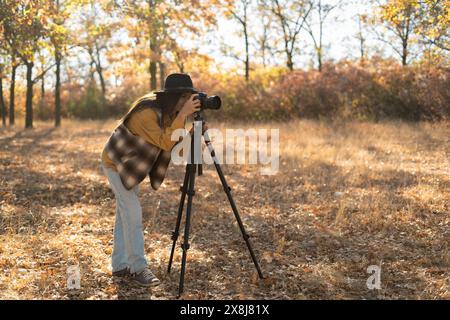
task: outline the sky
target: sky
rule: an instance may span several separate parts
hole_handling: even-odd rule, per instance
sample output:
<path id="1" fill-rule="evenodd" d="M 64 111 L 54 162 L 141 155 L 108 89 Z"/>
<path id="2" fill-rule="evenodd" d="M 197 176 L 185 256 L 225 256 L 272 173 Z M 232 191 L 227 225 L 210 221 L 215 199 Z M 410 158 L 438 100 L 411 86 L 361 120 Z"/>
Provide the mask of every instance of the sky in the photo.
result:
<path id="1" fill-rule="evenodd" d="M 344 5 L 340 8 L 336 8 L 327 19 L 324 28 L 324 43 L 326 47 L 325 55 L 326 59 L 331 59 L 338 60 L 345 57 L 355 57 L 359 55 L 358 46 L 358 42 L 354 37 L 358 29 L 358 25 L 355 17 L 359 13 L 366 13 L 371 10 L 370 6 L 362 0 L 343 0 Z M 238 34 L 242 27 L 236 21 L 219 18 L 217 31 L 209 34 L 205 37 L 198 40 L 203 43 L 200 47 L 200 52 L 214 57 L 219 62 L 222 67 L 227 68 L 242 64 L 243 63 L 234 58 L 224 55 L 220 50 L 220 41 L 234 47 L 237 52 L 244 53 L 244 44 L 243 37 Z M 298 46 L 303 53 L 295 57 L 295 65 L 298 67 L 306 67 L 310 65 L 313 58 L 313 50 L 311 36 L 305 31 L 301 31 Z M 257 35 L 261 32 L 261 28 L 258 24 L 259 18 L 259 14 L 252 14 L 249 20 L 251 21 L 250 29 L 253 34 Z M 188 48 L 196 45 L 196 44 L 180 39 L 181 44 Z M 285 65 L 285 58 L 282 54 L 275 63 L 281 65 Z M 330 4 L 336 4 L 336 0 L 323 1 Z M 318 20 L 313 18 L 313 23 Z M 281 33 L 277 36 L 281 37 Z"/>
<path id="2" fill-rule="evenodd" d="M 358 49 L 358 41 L 353 37 L 358 29 L 357 21 L 353 18 L 359 13 L 366 13 L 371 10 L 370 6 L 365 3 L 369 0 L 342 0 L 343 6 L 334 10 L 327 20 L 324 30 L 325 60 L 331 59 L 336 60 L 346 57 L 357 57 L 359 52 Z M 188 49 L 194 47 L 198 47 L 200 52 L 213 57 L 218 65 L 224 70 L 232 68 L 243 74 L 243 63 L 232 57 L 223 54 L 220 49 L 222 42 L 232 47 L 234 52 L 241 52 L 241 57 L 244 50 L 244 44 L 242 36 L 239 35 L 240 25 L 235 21 L 219 17 L 217 29 L 203 36 L 197 38 L 193 41 L 183 37 L 176 38 L 184 48 Z M 314 61 L 312 42 L 308 33 L 301 31 L 298 45 L 302 53 L 294 56 L 294 64 L 296 68 L 306 68 L 311 66 L 312 61 Z M 79 48 L 67 62 L 74 68 L 80 67 L 89 59 L 86 52 Z M 260 15 L 256 10 L 252 10 L 249 18 L 250 24 L 249 28 L 253 39 L 261 32 L 261 28 L 258 24 L 260 20 Z M 275 61 L 270 61 L 274 64 L 284 66 L 286 60 L 284 55 L 280 54 Z M 114 34 L 114 39 L 122 38 L 122 42 L 127 42 L 126 33 Z M 256 48 L 251 47 L 251 59 L 255 59 L 255 52 Z M 103 67 L 108 68 L 108 64 L 105 57 L 102 57 Z M 324 3 L 335 4 L 338 0 L 323 0 Z M 53 79 L 49 78 L 46 82 L 46 86 L 52 86 Z M 107 79 L 111 84 L 115 83 L 115 79 Z M 88 71 L 83 69 L 81 77 Z M 276 36 L 281 38 L 281 34 L 272 33 Z M 368 45 L 375 45 L 369 41 Z"/>

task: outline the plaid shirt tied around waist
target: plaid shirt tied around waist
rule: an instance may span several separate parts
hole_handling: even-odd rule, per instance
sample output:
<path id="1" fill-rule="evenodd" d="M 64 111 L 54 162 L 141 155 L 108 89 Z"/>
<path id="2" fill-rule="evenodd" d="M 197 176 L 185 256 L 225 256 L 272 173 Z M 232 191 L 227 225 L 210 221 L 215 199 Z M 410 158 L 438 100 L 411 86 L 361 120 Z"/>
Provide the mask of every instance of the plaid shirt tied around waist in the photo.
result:
<path id="1" fill-rule="evenodd" d="M 159 148 L 145 141 L 142 137 L 135 135 L 122 123 L 112 133 L 105 146 L 108 157 L 113 161 L 117 168 L 118 173 L 125 188 L 129 190 L 144 180 L 148 174 L 150 182 L 153 189 L 157 190 L 163 181 L 171 159 L 171 152 Z"/>

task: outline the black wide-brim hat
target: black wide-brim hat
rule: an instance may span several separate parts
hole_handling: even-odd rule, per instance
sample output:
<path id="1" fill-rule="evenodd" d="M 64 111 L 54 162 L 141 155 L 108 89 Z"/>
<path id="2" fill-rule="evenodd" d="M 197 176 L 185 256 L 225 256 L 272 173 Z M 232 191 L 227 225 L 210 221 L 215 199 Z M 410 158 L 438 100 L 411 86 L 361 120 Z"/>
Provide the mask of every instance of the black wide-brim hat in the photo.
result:
<path id="1" fill-rule="evenodd" d="M 188 74 L 180 73 L 172 73 L 166 77 L 164 84 L 164 88 L 162 90 L 154 91 L 156 93 L 183 93 L 185 92 L 198 93 L 199 91 L 193 87 L 193 82 Z"/>

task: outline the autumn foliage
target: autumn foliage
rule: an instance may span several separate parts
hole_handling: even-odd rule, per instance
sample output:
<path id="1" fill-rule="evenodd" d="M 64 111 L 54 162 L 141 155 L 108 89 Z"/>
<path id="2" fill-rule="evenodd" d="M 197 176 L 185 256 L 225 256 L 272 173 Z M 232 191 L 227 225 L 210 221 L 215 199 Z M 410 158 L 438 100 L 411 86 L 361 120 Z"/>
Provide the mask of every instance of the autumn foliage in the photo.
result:
<path id="1" fill-rule="evenodd" d="M 377 121 L 385 119 L 402 119 L 410 121 L 429 120 L 435 121 L 450 118 L 450 74 L 447 68 L 439 66 L 422 65 L 402 66 L 391 60 L 374 59 L 364 65 L 349 61 L 341 61 L 335 64 L 325 63 L 322 72 L 315 70 L 296 70 L 288 73 L 282 68 L 259 69 L 253 73 L 249 82 L 239 75 L 226 75 L 191 72 L 195 84 L 207 93 L 220 95 L 223 100 L 222 110 L 207 113 L 209 117 L 219 119 L 282 120 L 293 118 L 330 119 L 351 119 Z M 146 82 L 138 79 L 128 78 L 108 99 L 106 105 L 102 104 L 100 89 L 93 84 L 83 86 L 74 84 L 62 87 L 63 116 L 82 119 L 94 119 L 117 118 L 127 110 L 134 99 L 148 92 Z M 37 106 L 37 118 L 50 120 L 53 115 L 53 98 L 49 92 L 43 105 Z"/>
<path id="2" fill-rule="evenodd" d="M 379 120 L 388 119 L 402 119 L 410 121 L 448 119 L 450 114 L 448 47 L 449 29 L 448 1 L 427 0 L 423 1 L 392 0 L 374 4 L 367 14 L 358 14 L 358 34 L 359 50 L 352 49 L 347 58 L 335 61 L 332 53 L 325 50 L 331 34 L 323 34 L 325 19 L 332 12 L 348 9 L 322 1 L 209 1 L 203 2 L 127 1 L 123 2 L 75 0 L 59 1 L 4 1 L 0 11 L 0 111 L 4 127 L 8 115 L 10 125 L 14 125 L 14 113 L 20 118 L 26 117 L 26 127 L 31 129 L 33 117 L 42 120 L 55 119 L 55 126 L 59 126 L 61 118 L 94 119 L 118 118 L 140 96 L 163 86 L 164 79 L 169 73 L 178 72 L 190 73 L 197 87 L 208 93 L 221 95 L 224 103 L 223 111 L 211 113 L 210 117 L 224 119 L 281 120 L 292 118 Z M 222 67 L 222 59 L 199 51 L 206 43 L 202 40 L 194 47 L 195 41 L 218 30 L 218 17 L 237 23 L 245 53 L 218 41 L 216 45 L 224 47 L 223 56 L 236 59 L 235 67 Z M 297 58 L 305 57 L 309 49 L 305 44 L 309 35 L 314 40 L 313 58 L 309 67 L 301 66 Z M 366 43 L 369 33 L 385 46 L 381 51 Z M 264 30 L 262 34 L 254 34 L 255 23 Z M 182 40 L 192 44 L 184 49 Z M 320 26 L 318 35 L 313 26 Z M 334 23 L 329 17 L 328 24 Z"/>

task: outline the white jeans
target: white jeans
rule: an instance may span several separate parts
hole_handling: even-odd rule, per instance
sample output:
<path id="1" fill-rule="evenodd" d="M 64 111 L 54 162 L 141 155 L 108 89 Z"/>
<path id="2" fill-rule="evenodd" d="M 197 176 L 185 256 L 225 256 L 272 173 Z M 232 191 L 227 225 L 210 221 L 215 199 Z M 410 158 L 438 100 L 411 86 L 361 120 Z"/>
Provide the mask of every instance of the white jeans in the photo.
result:
<path id="1" fill-rule="evenodd" d="M 144 251 L 144 240 L 142 218 L 142 209 L 139 200 L 139 185 L 136 185 L 132 190 L 127 190 L 123 185 L 117 172 L 110 168 L 105 167 L 102 162 L 102 168 L 109 181 L 111 188 L 115 195 L 116 201 L 116 207 L 114 231 L 114 244 L 112 256 L 112 272 L 118 271 L 128 267 L 132 273 L 139 272 L 146 268 L 147 264 Z"/>

